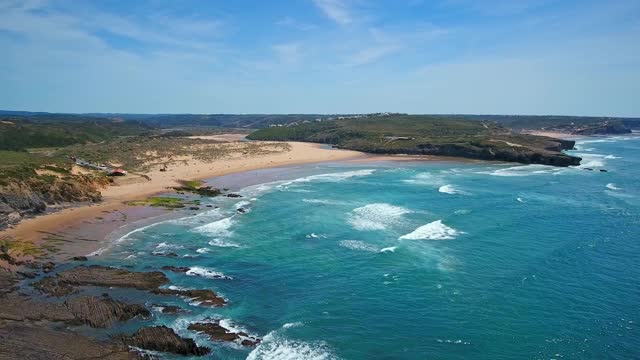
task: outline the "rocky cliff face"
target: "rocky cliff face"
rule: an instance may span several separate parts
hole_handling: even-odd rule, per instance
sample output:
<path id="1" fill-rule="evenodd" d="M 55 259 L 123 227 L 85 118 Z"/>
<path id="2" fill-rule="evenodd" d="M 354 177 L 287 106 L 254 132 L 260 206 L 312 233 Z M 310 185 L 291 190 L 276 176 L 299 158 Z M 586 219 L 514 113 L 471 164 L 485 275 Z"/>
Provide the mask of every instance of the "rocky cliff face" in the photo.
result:
<path id="1" fill-rule="evenodd" d="M 67 203 L 82 202 L 97 202 L 101 200 L 101 195 L 98 188 L 107 184 L 108 180 L 88 175 L 68 175 L 64 177 L 46 176 L 36 176 L 23 179 L 5 179 L 0 186 L 0 230 L 18 222 L 25 216 L 44 212 L 48 206 Z"/>
<path id="2" fill-rule="evenodd" d="M 376 148 L 360 148 L 357 146 L 344 146 L 349 149 L 373 153 L 398 154 L 422 155 L 448 156 L 484 160 L 488 160 L 514 162 L 525 164 L 539 164 L 564 167 L 571 166 L 575 166 L 580 164 L 581 158 L 567 155 L 561 152 L 563 150 L 573 149 L 575 142 L 570 140 L 550 139 L 540 148 L 536 148 L 525 146 L 506 147 L 474 145 L 470 143 L 460 144 L 461 143 L 442 144 L 422 143 L 414 144 L 404 147 L 387 148 L 382 147 Z"/>

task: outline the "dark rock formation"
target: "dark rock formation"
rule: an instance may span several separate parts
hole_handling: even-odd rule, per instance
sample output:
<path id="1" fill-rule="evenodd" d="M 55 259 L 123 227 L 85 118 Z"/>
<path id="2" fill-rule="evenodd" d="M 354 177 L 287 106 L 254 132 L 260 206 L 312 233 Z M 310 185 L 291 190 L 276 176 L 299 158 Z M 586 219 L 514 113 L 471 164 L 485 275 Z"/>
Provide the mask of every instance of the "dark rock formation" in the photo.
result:
<path id="1" fill-rule="evenodd" d="M 200 290 L 180 289 L 176 289 L 158 288 L 152 292 L 159 295 L 174 295 L 184 297 L 200 303 L 200 305 L 215 307 L 220 307 L 225 305 L 226 301 L 221 297 L 220 297 L 214 292 L 210 290 Z"/>
<path id="2" fill-rule="evenodd" d="M 242 198 L 243 196 L 239 194 L 231 193 L 230 193 L 226 195 L 226 197 L 233 198 Z"/>
<path id="3" fill-rule="evenodd" d="M 168 266 L 164 266 L 160 269 L 164 270 L 179 273 L 185 273 L 191 269 L 188 267 L 184 267 Z"/>
<path id="4" fill-rule="evenodd" d="M 72 286 L 66 283 L 59 281 L 57 277 L 53 276 L 47 276 L 33 283 L 32 286 L 41 292 L 46 294 L 50 296 L 59 297 L 66 296 L 77 292 L 77 290 Z"/>
<path id="5" fill-rule="evenodd" d="M 179 336 L 171 329 L 165 326 L 156 326 L 152 327 L 146 327 L 140 329 L 130 336 L 124 335 L 120 337 L 121 341 L 126 345 L 154 351 L 168 352 L 183 355 L 192 355 L 201 356 L 210 353 L 210 349 L 197 346 L 195 342 L 191 339 L 186 339 Z"/>
<path id="6" fill-rule="evenodd" d="M 85 262 L 83 261 L 88 261 L 88 258 L 85 256 L 77 256 L 73 257 L 69 260 L 76 261 L 80 261 Z"/>
<path id="7" fill-rule="evenodd" d="M 236 333 L 228 330 L 220 325 L 219 322 L 207 322 L 203 323 L 194 323 L 189 325 L 188 329 L 193 331 L 202 332 L 208 335 L 213 340 L 239 343 L 244 346 L 254 346 L 260 343 L 260 339 L 250 336 L 246 333 L 241 331 Z"/>
<path id="8" fill-rule="evenodd" d="M 101 328 L 111 327 L 117 321 L 125 321 L 137 316 L 150 317 L 150 312 L 140 304 L 127 304 L 108 297 L 80 296 L 61 303 L 43 302 L 18 295 L 14 293 L 0 299 L 0 319 L 18 321 L 30 320 L 35 321 L 47 320 L 57 322 L 62 322 L 72 325 L 88 325 L 92 327 Z"/>
<path id="9" fill-rule="evenodd" d="M 23 359 L 44 360 L 54 359 L 61 360 L 97 359 L 112 360 L 121 360 L 142 359 L 142 357 L 130 352 L 127 347 L 120 344 L 112 344 L 100 342 L 71 332 L 50 329 L 40 326 L 33 326 L 29 324 L 21 324 L 11 323 L 0 327 L 0 360 L 7 360 Z"/>
<path id="10" fill-rule="evenodd" d="M 0 268 L 0 298 L 11 292 L 15 291 L 17 288 L 16 284 L 20 280 L 15 274 L 3 268 Z"/>
<path id="11" fill-rule="evenodd" d="M 160 305 L 156 304 L 152 306 L 154 306 L 158 308 L 161 313 L 166 314 L 170 314 L 187 313 L 188 311 L 178 306 L 172 305 Z"/>
<path id="12" fill-rule="evenodd" d="M 153 252 L 153 255 L 157 256 L 170 257 L 178 257 L 178 254 L 177 254 L 173 252 L 166 252 L 157 251 Z"/>
<path id="13" fill-rule="evenodd" d="M 41 267 L 43 272 L 48 273 L 54 270 L 56 266 L 55 263 L 51 262 L 44 262 Z"/>
<path id="14" fill-rule="evenodd" d="M 153 290 L 169 282 L 168 278 L 163 273 L 158 271 L 150 272 L 135 272 L 123 269 L 95 265 L 90 266 L 80 266 L 61 272 L 56 275 L 58 283 L 63 283 L 75 286 L 84 286 L 88 285 L 108 287 L 134 288 L 142 290 Z"/>
<path id="15" fill-rule="evenodd" d="M 68 300 L 65 304 L 72 314 L 78 319 L 83 320 L 92 327 L 104 328 L 109 327 L 116 321 L 126 321 L 137 316 L 141 316 L 147 319 L 151 314 L 144 306 L 137 304 L 128 304 L 106 297 L 87 297 L 83 296 Z"/>

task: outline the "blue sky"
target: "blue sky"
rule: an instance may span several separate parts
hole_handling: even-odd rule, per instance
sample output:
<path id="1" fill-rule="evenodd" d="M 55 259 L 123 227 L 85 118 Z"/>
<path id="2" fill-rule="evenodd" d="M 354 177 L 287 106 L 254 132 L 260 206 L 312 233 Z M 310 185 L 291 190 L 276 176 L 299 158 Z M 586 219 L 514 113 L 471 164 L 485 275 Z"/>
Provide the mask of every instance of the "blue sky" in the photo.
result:
<path id="1" fill-rule="evenodd" d="M 640 116 L 640 0 L 591 1 L 527 0 L 236 0 L 182 1 L 140 0 L 136 1 L 0 0 L 0 109 L 64 112 L 208 113 L 353 113 L 386 112 Z"/>

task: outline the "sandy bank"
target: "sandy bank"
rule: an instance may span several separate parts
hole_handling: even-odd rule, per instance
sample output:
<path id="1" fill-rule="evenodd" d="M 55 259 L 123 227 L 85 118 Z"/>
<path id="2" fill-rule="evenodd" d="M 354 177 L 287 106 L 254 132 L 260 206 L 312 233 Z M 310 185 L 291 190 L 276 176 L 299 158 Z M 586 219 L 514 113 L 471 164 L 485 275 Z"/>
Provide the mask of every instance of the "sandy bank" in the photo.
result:
<path id="1" fill-rule="evenodd" d="M 176 180 L 206 179 L 218 176 L 259 169 L 301 164 L 347 160 L 360 158 L 366 155 L 355 151 L 332 149 L 318 144 L 289 142 L 290 151 L 265 154 L 238 154 L 231 158 L 218 159 L 208 162 L 193 159 L 186 161 L 178 161 L 167 166 L 166 171 L 155 168 L 145 174 L 149 179 L 138 176 L 124 177 L 116 181 L 121 184 L 102 189 L 103 203 L 69 208 L 56 212 L 24 220 L 13 228 L 0 232 L 0 237 L 7 236 L 22 241 L 41 242 L 49 233 L 64 234 L 82 232 L 83 237 L 99 239 L 125 223 L 141 219 L 150 215 L 130 210 L 122 203 L 130 200 L 139 199 L 165 192 L 168 188 L 177 185 Z M 80 244 L 72 239 L 70 243 L 63 244 L 63 254 L 68 255 L 74 252 L 79 256 L 95 250 L 99 245 L 95 242 Z M 244 134 L 226 134 L 223 139 L 235 141 L 245 136 Z M 127 221 L 115 220 L 115 216 L 109 214 L 125 213 Z M 111 225 L 105 223 L 109 217 L 114 217 Z"/>
<path id="2" fill-rule="evenodd" d="M 525 130 L 521 133 L 540 136 L 544 136 L 561 139 L 572 139 L 581 137 L 581 136 L 568 133 L 554 131 L 532 130 Z"/>

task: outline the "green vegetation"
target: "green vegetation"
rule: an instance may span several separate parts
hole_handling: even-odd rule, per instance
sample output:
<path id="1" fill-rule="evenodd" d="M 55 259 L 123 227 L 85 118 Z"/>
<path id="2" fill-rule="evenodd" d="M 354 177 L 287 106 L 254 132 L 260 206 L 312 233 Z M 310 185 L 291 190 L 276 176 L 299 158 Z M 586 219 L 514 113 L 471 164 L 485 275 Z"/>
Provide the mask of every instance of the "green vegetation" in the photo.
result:
<path id="1" fill-rule="evenodd" d="M 55 155 L 64 157 L 77 156 L 88 161 L 110 164 L 132 171 L 146 171 L 154 167 L 169 165 L 176 162 L 188 162 L 192 160 L 210 161 L 215 159 L 233 157 L 239 153 L 257 155 L 284 151 L 290 147 L 286 144 L 259 144 L 248 142 L 239 142 L 231 146 L 215 140 L 177 137 L 136 136 L 117 138 L 100 143 L 78 144 L 69 146 L 54 152 Z"/>
<path id="2" fill-rule="evenodd" d="M 24 151 L 30 148 L 57 147 L 90 142 L 99 142 L 121 136 L 137 135 L 150 132 L 151 127 L 135 122 L 77 116 L 50 115 L 46 116 L 26 117 L 17 116 L 0 117 L 0 150 Z"/>
<path id="3" fill-rule="evenodd" d="M 172 188 L 179 192 L 188 192 L 204 196 L 214 197 L 219 195 L 222 193 L 219 189 L 208 186 L 203 186 L 203 182 L 199 180 L 192 180 L 188 181 L 184 180 L 180 180 L 182 181 L 177 181 L 182 185 L 180 186 Z"/>
<path id="4" fill-rule="evenodd" d="M 183 208 L 187 205 L 197 205 L 200 203 L 195 200 L 187 200 L 179 198 L 173 197 L 152 197 L 142 200 L 137 200 L 129 202 L 128 201 L 128 205 L 133 206 L 147 206 L 162 207 L 168 209 L 176 209 Z"/>
<path id="5" fill-rule="evenodd" d="M 577 165 L 581 159 L 562 154 L 561 150 L 573 147 L 574 142 L 530 135 L 518 134 L 493 122 L 469 120 L 453 117 L 410 115 L 397 114 L 388 116 L 379 116 L 308 123 L 291 126 L 273 127 L 259 130 L 249 135 L 249 139 L 283 141 L 288 140 L 316 142 L 332 144 L 338 147 L 372 153 L 435 155 L 453 156 L 478 159 L 497 160 L 525 163 L 539 163 L 560 166 Z"/>

